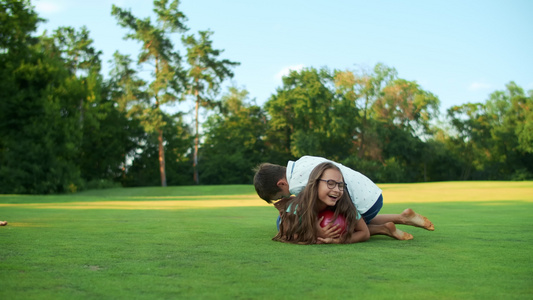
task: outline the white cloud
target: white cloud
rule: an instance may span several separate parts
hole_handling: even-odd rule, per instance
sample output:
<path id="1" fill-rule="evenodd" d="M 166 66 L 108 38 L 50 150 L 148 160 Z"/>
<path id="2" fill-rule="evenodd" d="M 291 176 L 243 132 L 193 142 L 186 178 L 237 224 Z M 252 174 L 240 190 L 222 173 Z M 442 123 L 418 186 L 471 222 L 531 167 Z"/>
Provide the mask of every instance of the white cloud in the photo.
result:
<path id="1" fill-rule="evenodd" d="M 47 0 L 49 1 L 35 1 L 35 10 L 40 14 L 52 14 L 60 12 L 65 10 L 66 9 L 66 5 L 65 1 L 51 1 Z"/>
<path id="2" fill-rule="evenodd" d="M 483 82 L 474 82 L 469 85 L 468 89 L 472 91 L 476 91 L 490 89 L 491 87 L 491 85 Z"/>
<path id="3" fill-rule="evenodd" d="M 291 71 L 299 71 L 306 67 L 302 64 L 299 65 L 295 65 L 282 68 L 274 77 L 276 81 L 281 81 L 281 80 L 283 76 L 287 76 L 290 72 Z"/>

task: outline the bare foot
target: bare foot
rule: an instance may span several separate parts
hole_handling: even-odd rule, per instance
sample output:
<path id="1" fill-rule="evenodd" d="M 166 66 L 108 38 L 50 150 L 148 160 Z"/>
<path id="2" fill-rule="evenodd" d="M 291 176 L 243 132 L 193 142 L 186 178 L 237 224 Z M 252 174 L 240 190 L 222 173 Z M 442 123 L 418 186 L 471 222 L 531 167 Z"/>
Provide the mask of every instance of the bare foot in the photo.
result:
<path id="1" fill-rule="evenodd" d="M 412 235 L 406 232 L 404 232 L 396 228 L 395 224 L 392 222 L 388 222 L 384 224 L 384 226 L 387 231 L 388 232 L 384 235 L 387 235 L 396 239 L 401 240 L 409 240 L 414 239 Z"/>
<path id="2" fill-rule="evenodd" d="M 430 220 L 423 216 L 414 212 L 412 209 L 408 208 L 403 211 L 401 215 L 406 218 L 406 225 L 410 225 L 418 227 L 423 228 L 430 231 L 434 231 L 434 226 L 432 222 Z"/>
<path id="3" fill-rule="evenodd" d="M 0 221 L 0 226 L 5 226 L 9 223 L 7 221 Z"/>

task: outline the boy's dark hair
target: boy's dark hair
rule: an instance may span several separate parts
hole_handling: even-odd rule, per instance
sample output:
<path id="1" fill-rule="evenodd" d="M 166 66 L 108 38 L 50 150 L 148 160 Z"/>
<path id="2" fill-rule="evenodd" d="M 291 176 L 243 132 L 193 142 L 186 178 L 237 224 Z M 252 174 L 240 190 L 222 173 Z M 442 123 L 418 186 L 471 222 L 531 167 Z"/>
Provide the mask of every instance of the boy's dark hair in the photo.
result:
<path id="1" fill-rule="evenodd" d="M 254 169 L 255 173 L 254 179 L 254 183 L 255 189 L 259 197 L 264 200 L 268 203 L 272 203 L 273 198 L 276 193 L 282 190 L 276 185 L 278 181 L 286 177 L 286 167 L 279 165 L 267 163 L 263 163 Z"/>

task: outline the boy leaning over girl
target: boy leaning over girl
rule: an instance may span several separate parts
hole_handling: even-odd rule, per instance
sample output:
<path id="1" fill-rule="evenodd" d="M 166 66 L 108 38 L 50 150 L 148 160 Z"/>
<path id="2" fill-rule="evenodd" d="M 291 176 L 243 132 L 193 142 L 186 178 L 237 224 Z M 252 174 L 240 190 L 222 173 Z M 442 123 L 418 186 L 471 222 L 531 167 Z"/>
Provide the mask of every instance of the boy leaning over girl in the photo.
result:
<path id="1" fill-rule="evenodd" d="M 396 228 L 395 224 L 411 225 L 433 231 L 435 226 L 425 217 L 416 213 L 410 208 L 406 209 L 400 214 L 378 214 L 383 205 L 383 198 L 381 189 L 368 178 L 362 174 L 339 163 L 332 162 L 340 168 L 346 183 L 345 190 L 349 195 L 356 208 L 367 224 L 371 235 L 386 235 L 399 240 L 411 240 L 413 236 Z M 289 161 L 286 167 L 274 164 L 264 163 L 258 166 L 254 179 L 254 186 L 259 197 L 268 203 L 300 193 L 305 188 L 311 171 L 319 164 L 330 160 L 321 157 L 309 156 L 304 156 L 295 161 Z M 277 222 L 279 228 L 279 216 Z"/>

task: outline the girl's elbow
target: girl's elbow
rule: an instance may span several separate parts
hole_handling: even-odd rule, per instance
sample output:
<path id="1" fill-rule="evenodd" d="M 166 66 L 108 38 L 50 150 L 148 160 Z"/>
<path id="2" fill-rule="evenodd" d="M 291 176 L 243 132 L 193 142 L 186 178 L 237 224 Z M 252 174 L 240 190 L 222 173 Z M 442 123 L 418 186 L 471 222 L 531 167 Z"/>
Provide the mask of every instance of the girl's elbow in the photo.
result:
<path id="1" fill-rule="evenodd" d="M 361 230 L 360 241 L 361 242 L 365 242 L 369 240 L 370 238 L 370 233 L 368 229 L 368 228 L 363 229 L 365 230 Z"/>
<path id="2" fill-rule="evenodd" d="M 365 242 L 369 240 L 370 238 L 370 232 L 367 230 L 365 233 L 364 237 L 363 235 L 363 240 L 361 241 Z"/>

